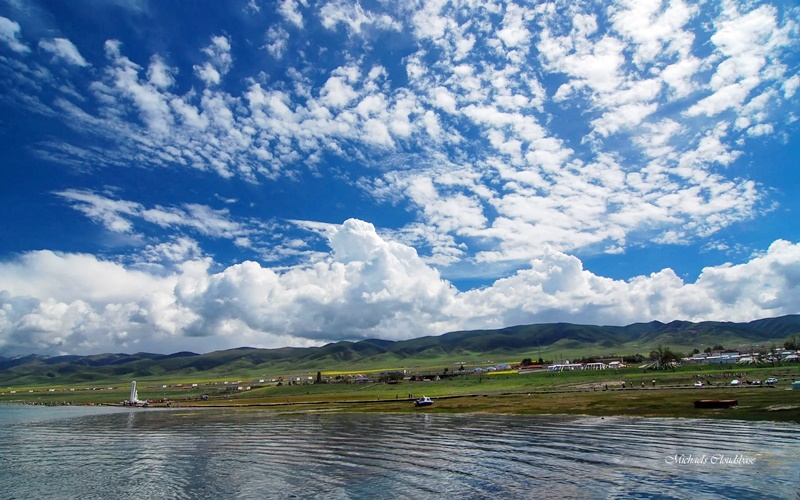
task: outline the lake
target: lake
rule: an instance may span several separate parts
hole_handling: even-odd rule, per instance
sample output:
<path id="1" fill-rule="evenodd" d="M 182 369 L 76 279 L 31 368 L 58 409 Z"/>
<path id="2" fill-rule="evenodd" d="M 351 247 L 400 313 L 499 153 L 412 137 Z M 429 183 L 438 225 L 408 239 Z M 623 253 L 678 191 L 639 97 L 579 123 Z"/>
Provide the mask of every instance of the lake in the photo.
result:
<path id="1" fill-rule="evenodd" d="M 605 418 L 560 416 L 447 415 L 430 413 L 400 414 L 280 413 L 254 409 L 176 409 L 168 410 L 85 407 L 45 407 L 0 405 L 0 497 L 9 499 L 46 498 L 412 498 L 527 498 L 545 496 L 557 498 L 800 498 L 800 424 L 684 419 Z"/>

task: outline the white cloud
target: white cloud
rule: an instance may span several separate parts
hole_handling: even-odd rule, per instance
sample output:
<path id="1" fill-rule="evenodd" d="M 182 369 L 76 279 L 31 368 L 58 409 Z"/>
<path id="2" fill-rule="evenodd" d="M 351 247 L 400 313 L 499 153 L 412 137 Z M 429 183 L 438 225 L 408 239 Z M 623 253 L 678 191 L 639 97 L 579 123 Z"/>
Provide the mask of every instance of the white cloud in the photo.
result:
<path id="1" fill-rule="evenodd" d="M 267 42 L 265 47 L 274 58 L 281 59 L 286 51 L 288 46 L 289 34 L 287 31 L 282 28 L 271 27 L 267 32 L 266 36 Z"/>
<path id="2" fill-rule="evenodd" d="M 156 87 L 160 89 L 167 89 L 174 85 L 175 81 L 174 76 L 177 72 L 177 69 L 169 66 L 157 55 L 154 55 L 148 68 L 147 75 L 149 82 Z"/>
<path id="3" fill-rule="evenodd" d="M 576 79 L 570 85 L 589 88 L 597 92 L 610 92 L 615 90 L 621 85 L 621 67 L 625 60 L 623 52 L 625 47 L 620 41 L 612 37 L 606 36 L 596 41 L 590 41 L 589 37 L 594 34 L 596 27 L 593 18 L 591 23 L 578 24 L 577 19 L 571 37 L 552 38 L 547 31 L 542 33 L 539 45 L 539 51 L 545 56 L 548 69 L 563 72 Z"/>
<path id="4" fill-rule="evenodd" d="M 447 233 L 451 232 L 468 231 L 472 229 L 485 227 L 486 219 L 481 206 L 477 199 L 468 197 L 458 193 L 445 197 L 437 189 L 431 179 L 421 176 L 410 179 L 407 191 L 408 195 L 424 212 L 427 220 L 433 225 Z"/>
<path id="5" fill-rule="evenodd" d="M 601 277 L 584 270 L 579 259 L 558 253 L 550 253 L 531 262 L 531 267 L 509 278 L 499 280 L 490 288 L 461 293 L 463 307 L 475 311 L 474 323 L 488 322 L 496 326 L 542 322 L 561 321 L 568 317 L 570 322 L 596 324 L 627 324 L 639 321 L 683 319 L 693 321 L 719 320 L 748 321 L 759 318 L 794 313 L 800 306 L 796 299 L 800 286 L 800 245 L 777 240 L 764 255 L 735 266 L 727 265 L 705 268 L 695 283 L 685 283 L 669 268 L 647 276 L 638 276 L 626 282 Z"/>
<path id="6" fill-rule="evenodd" d="M 718 90 L 691 107 L 686 111 L 686 115 L 691 117 L 703 114 L 709 116 L 715 116 L 726 110 L 741 107 L 750 92 L 758 83 L 756 77 L 743 82 L 732 83 Z"/>
<path id="7" fill-rule="evenodd" d="M 141 119 L 152 133 L 165 135 L 170 131 L 173 121 L 166 95 L 162 94 L 157 87 L 149 82 L 143 82 L 139 80 L 138 73 L 142 68 L 121 54 L 121 43 L 111 40 L 106 42 L 105 47 L 107 56 L 111 61 L 112 65 L 105 70 L 109 81 L 109 86 L 104 88 L 105 97 L 112 99 L 113 94 L 133 102 L 140 114 Z M 159 83 L 159 77 L 164 75 L 157 75 L 155 81 Z"/>
<path id="8" fill-rule="evenodd" d="M 109 303 L 124 303 L 139 300 L 143 295 L 157 291 L 170 293 L 175 284 L 174 278 L 157 278 L 144 272 L 127 269 L 115 263 L 99 260 L 93 256 L 84 254 L 62 254 L 49 251 L 37 251 L 24 254 L 18 260 L 1 263 L 3 288 L 19 296 L 37 297 L 45 300 L 50 299 L 66 303 L 82 301 L 101 309 Z M 38 270 L 26 277 L 26 274 L 33 269 Z"/>
<path id="9" fill-rule="evenodd" d="M 321 22 L 325 28 L 332 30 L 337 28 L 340 24 L 345 26 L 349 34 L 354 35 L 361 35 L 366 30 L 372 29 L 385 30 L 391 30 L 395 31 L 400 29 L 400 24 L 393 19 L 387 14 L 377 14 L 369 11 L 365 11 L 358 2 L 354 3 L 346 2 L 342 0 L 334 0 L 325 4 L 320 11 Z"/>
<path id="10" fill-rule="evenodd" d="M 604 113 L 601 118 L 594 120 L 592 124 L 601 136 L 607 136 L 620 130 L 620 129 L 639 125 L 647 117 L 656 111 L 657 107 L 656 103 L 648 104 L 635 103 L 637 104 L 631 104 L 623 105 L 612 111 Z"/>
<path id="11" fill-rule="evenodd" d="M 433 89 L 433 104 L 437 107 L 449 113 L 456 113 L 456 100 L 447 88 L 441 86 Z"/>
<path id="12" fill-rule="evenodd" d="M 247 5 L 245 8 L 246 10 L 250 10 L 251 12 L 256 13 L 260 12 L 260 7 L 257 1 L 255 0 L 249 0 Z"/>
<path id="13" fill-rule="evenodd" d="M 476 39 L 474 35 L 467 35 L 466 37 L 460 38 L 457 42 L 457 50 L 453 60 L 458 61 L 464 59 L 468 55 L 475 45 Z"/>
<path id="14" fill-rule="evenodd" d="M 133 225 L 128 218 L 137 214 L 142 208 L 141 204 L 122 200 L 114 200 L 87 190 L 74 190 L 73 189 L 53 193 L 71 202 L 73 208 L 83 213 L 93 221 L 100 223 L 110 231 L 114 232 L 129 233 L 133 232 Z"/>
<path id="15" fill-rule="evenodd" d="M 70 40 L 63 38 L 54 38 L 39 41 L 39 48 L 52 54 L 55 59 L 60 59 L 70 64 L 85 67 L 90 65 L 80 53 L 76 46 Z"/>
<path id="16" fill-rule="evenodd" d="M 445 0 L 426 0 L 421 8 L 413 15 L 412 21 L 416 36 L 422 39 L 429 38 L 435 40 L 442 38 L 445 34 L 446 30 L 450 29 L 456 24 L 453 20 L 441 14 L 446 2 Z"/>
<path id="17" fill-rule="evenodd" d="M 202 65 L 194 65 L 195 74 L 209 86 L 218 85 L 221 81 L 221 73 L 210 63 L 208 62 Z"/>
<path id="18" fill-rule="evenodd" d="M 189 104 L 179 97 L 175 97 L 170 101 L 170 105 L 181 118 L 185 124 L 189 125 L 192 129 L 202 130 L 207 128 L 209 124 L 209 121 L 206 115 L 201 113 L 196 107 Z"/>
<path id="19" fill-rule="evenodd" d="M 158 339 L 178 334 L 196 318 L 192 312 L 175 304 L 173 291 L 177 281 L 175 276 L 160 277 L 80 254 L 57 254 L 45 251 L 27 253 L 16 261 L 0 263 L 0 273 L 4 284 L 0 296 L 2 311 L 0 315 L 0 349 L 20 351 L 69 352 L 101 352 L 120 349 L 139 350 L 137 346 L 157 347 Z M 38 269 L 35 274 L 28 274 L 32 269 Z"/>
<path id="20" fill-rule="evenodd" d="M 220 85 L 222 77 L 226 75 L 232 66 L 233 60 L 231 53 L 231 49 L 230 40 L 224 36 L 211 36 L 211 44 L 201 51 L 208 56 L 209 61 L 201 65 L 194 65 L 195 74 L 209 86 Z"/>
<path id="21" fill-rule="evenodd" d="M 366 118 L 377 114 L 381 114 L 385 112 L 387 103 L 383 95 L 378 94 L 376 95 L 369 95 L 365 97 L 361 101 L 356 107 L 356 112 Z"/>
<path id="22" fill-rule="evenodd" d="M 231 219 L 228 210 L 215 210 L 205 205 L 193 204 L 187 204 L 182 208 L 156 206 L 152 208 L 143 210 L 138 214 L 144 220 L 162 227 L 189 227 L 203 235 L 221 238 L 233 238 L 244 233 L 246 228 Z"/>
<path id="23" fill-rule="evenodd" d="M 526 10 L 514 4 L 510 4 L 507 8 L 503 21 L 503 28 L 496 34 L 500 38 L 507 47 L 515 47 L 527 44 L 531 35 L 525 24 L 525 20 Z"/>
<path id="24" fill-rule="evenodd" d="M 423 124 L 428 135 L 435 140 L 439 139 L 441 135 L 441 126 L 437 116 L 434 112 L 428 110 L 423 117 Z"/>
<path id="25" fill-rule="evenodd" d="M 712 93 L 687 110 L 686 114 L 693 117 L 702 114 L 713 116 L 729 109 L 739 109 L 753 90 L 766 81 L 783 77 L 783 71 L 779 57 L 781 49 L 792 45 L 792 24 L 787 22 L 785 26 L 779 26 L 776 16 L 777 12 L 774 6 L 763 5 L 744 13 L 739 12 L 738 7 L 734 2 L 724 4 L 722 15 L 716 24 L 716 31 L 710 38 L 722 59 L 717 65 L 708 85 Z"/>
<path id="26" fill-rule="evenodd" d="M 758 215 L 769 202 L 769 187 L 753 181 L 745 163 L 746 142 L 786 136 L 786 123 L 796 119 L 797 74 L 792 76 L 793 18 L 779 9 L 726 2 L 719 6 L 654 1 L 525 6 L 431 0 L 411 6 L 332 1 L 315 10 L 300 2 L 285 2 L 276 7 L 285 17 L 266 33 L 266 48 L 275 59 L 234 82 L 224 79 L 233 66 L 232 44 L 250 64 L 259 37 L 241 33 L 213 37 L 194 66 L 172 67 L 167 62 L 186 60 L 181 54 L 125 56 L 120 42 L 106 42 L 107 64 L 87 73 L 99 78 L 87 87 L 18 56 L 0 67 L 10 84 L 8 97 L 37 112 L 59 114 L 65 125 L 109 147 L 78 146 L 55 139 L 33 146 L 41 157 L 83 168 L 115 166 L 189 168 L 255 184 L 311 174 L 333 182 L 354 183 L 375 200 L 406 211 L 407 224 L 390 230 L 421 245 L 422 258 L 478 272 L 485 261 L 512 266 L 539 256 L 547 244 L 555 251 L 620 252 L 632 245 L 689 243 Z M 209 221 L 239 223 L 239 228 L 201 226 L 199 211 L 179 203 L 144 206 L 92 191 L 66 190 L 74 207 L 111 230 L 130 235 L 143 234 L 148 224 L 196 235 L 216 234 L 270 262 L 299 249 L 282 241 L 270 249 L 253 235 L 251 224 L 207 207 Z M 370 44 L 378 30 L 401 30 L 389 37 L 400 58 L 376 65 Z M 332 40 L 343 26 L 338 43 L 316 48 L 306 37 L 318 21 Z M 193 71 L 207 86 L 180 91 L 175 78 Z M 73 90 L 48 99 L 54 85 Z M 5 33 L 19 41 L 18 25 L 12 23 Z"/>
<path id="27" fill-rule="evenodd" d="M 369 143 L 381 146 L 390 147 L 394 147 L 394 142 L 386 125 L 382 122 L 376 119 L 370 119 L 364 124 L 365 140 Z"/>
<path id="28" fill-rule="evenodd" d="M 302 28 L 304 23 L 302 14 L 299 10 L 299 1 L 295 0 L 285 0 L 281 2 L 278 8 L 279 14 L 285 18 L 289 22 L 299 28 Z"/>
<path id="29" fill-rule="evenodd" d="M 320 100 L 322 104 L 335 108 L 340 108 L 346 106 L 358 96 L 357 92 L 340 77 L 330 77 L 321 90 L 320 95 Z"/>
<path id="30" fill-rule="evenodd" d="M 770 135 L 774 133 L 774 129 L 773 125 L 769 124 L 758 124 L 752 127 L 747 130 L 747 134 L 752 137 L 756 137 L 761 136 Z"/>
<path id="31" fill-rule="evenodd" d="M 797 90 L 800 85 L 800 74 L 795 74 L 785 80 L 783 84 L 784 97 L 788 99 L 794 96 Z"/>
<path id="32" fill-rule="evenodd" d="M 401 339 L 468 328 L 488 328 L 519 324 L 558 321 L 619 325 L 640 321 L 684 319 L 694 321 L 713 320 L 748 321 L 762 317 L 794 313 L 800 310 L 800 245 L 778 240 L 765 252 L 743 263 L 705 268 L 694 283 L 686 283 L 669 269 L 623 281 L 602 277 L 585 270 L 577 258 L 549 250 L 528 267 L 481 290 L 459 292 L 419 257 L 413 248 L 380 238 L 371 224 L 351 219 L 328 231 L 331 255 L 313 265 L 278 271 L 249 261 L 212 272 L 210 260 L 198 256 L 193 242 L 177 240 L 169 245 L 147 249 L 168 259 L 191 258 L 154 274 L 81 254 L 60 254 L 44 251 L 26 253 L 13 260 L 0 262 L 0 351 L 5 352 L 71 352 L 80 353 L 125 350 L 164 351 L 191 344 L 199 335 L 205 347 L 309 345 L 333 340 L 369 338 Z"/>
<path id="33" fill-rule="evenodd" d="M 30 48 L 20 40 L 21 27 L 18 23 L 4 17 L 0 16 L 0 42 L 4 43 L 13 51 L 19 53 L 26 53 L 30 52 Z"/>
<path id="34" fill-rule="evenodd" d="M 696 6 L 688 5 L 680 0 L 666 3 L 656 0 L 625 0 L 619 3 L 620 8 L 612 14 L 612 24 L 617 31 L 633 42 L 635 51 L 633 62 L 640 66 L 676 53 L 684 57 L 689 51 L 694 40 L 693 34 L 684 28 L 698 10 Z"/>
<path id="35" fill-rule="evenodd" d="M 198 242 L 194 239 L 183 236 L 178 236 L 166 242 L 147 245 L 141 253 L 144 261 L 149 263 L 165 261 L 171 263 L 180 263 L 192 260 L 197 260 L 203 257 L 203 253 Z"/>
<path id="36" fill-rule="evenodd" d="M 148 208 L 139 203 L 116 199 L 88 190 L 66 190 L 53 193 L 67 200 L 73 208 L 113 232 L 134 233 L 134 222 L 145 221 L 163 228 L 178 228 L 189 229 L 201 235 L 217 238 L 233 239 L 246 237 L 256 230 L 233 219 L 228 209 L 214 209 L 206 205 L 187 203 L 180 207 L 174 206 L 168 207 L 157 205 Z"/>
<path id="37" fill-rule="evenodd" d="M 692 83 L 692 79 L 700 68 L 701 61 L 693 56 L 688 56 L 668 66 L 661 72 L 661 76 L 666 84 L 670 86 L 673 91 L 678 98 L 687 96 L 696 89 L 696 85 Z"/>

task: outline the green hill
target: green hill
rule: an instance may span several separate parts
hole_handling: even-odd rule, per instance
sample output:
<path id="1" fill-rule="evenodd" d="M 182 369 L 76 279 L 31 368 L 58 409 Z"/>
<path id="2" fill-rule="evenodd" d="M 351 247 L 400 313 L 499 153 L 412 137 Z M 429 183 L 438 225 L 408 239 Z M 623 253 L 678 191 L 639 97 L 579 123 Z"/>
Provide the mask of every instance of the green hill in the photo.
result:
<path id="1" fill-rule="evenodd" d="M 639 323 L 621 327 L 562 323 L 514 326 L 496 330 L 460 331 L 396 342 L 374 339 L 352 342 L 345 341 L 312 348 L 257 349 L 245 347 L 202 354 L 183 352 L 166 355 L 148 353 L 53 356 L 31 355 L 13 358 L 0 358 L 0 386 L 85 384 L 135 379 L 173 379 L 187 377 L 202 379 L 251 376 L 305 371 L 436 366 L 444 366 L 466 360 L 476 362 L 489 359 L 504 360 L 543 356 L 552 358 L 556 352 L 570 356 L 647 353 L 649 348 L 664 344 L 678 350 L 709 347 L 718 344 L 733 348 L 773 342 L 779 345 L 789 336 L 800 333 L 800 314 L 742 323 L 716 322 L 693 323 L 684 321 Z"/>

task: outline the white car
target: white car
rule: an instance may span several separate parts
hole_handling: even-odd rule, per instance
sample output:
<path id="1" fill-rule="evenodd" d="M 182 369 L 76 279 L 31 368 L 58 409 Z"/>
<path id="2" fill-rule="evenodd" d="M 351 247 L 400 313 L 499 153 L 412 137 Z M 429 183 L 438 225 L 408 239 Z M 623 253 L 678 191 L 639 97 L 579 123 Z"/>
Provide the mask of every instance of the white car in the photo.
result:
<path id="1" fill-rule="evenodd" d="M 770 377 L 765 380 L 765 384 L 771 386 L 777 383 L 778 381 L 778 379 L 774 377 Z"/>
<path id="2" fill-rule="evenodd" d="M 701 381 L 697 381 L 694 383 L 694 387 L 698 387 L 698 388 L 703 386 L 703 383 Z"/>
<path id="3" fill-rule="evenodd" d="M 737 379 L 732 379 L 730 383 L 731 386 L 738 386 L 740 385 L 740 381 Z"/>

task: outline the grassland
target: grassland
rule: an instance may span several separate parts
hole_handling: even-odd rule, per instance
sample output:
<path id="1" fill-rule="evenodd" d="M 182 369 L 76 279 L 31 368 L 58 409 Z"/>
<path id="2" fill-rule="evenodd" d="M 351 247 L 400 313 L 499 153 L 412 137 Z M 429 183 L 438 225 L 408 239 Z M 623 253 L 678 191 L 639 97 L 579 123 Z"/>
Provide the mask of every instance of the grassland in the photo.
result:
<path id="1" fill-rule="evenodd" d="M 307 383 L 290 384 L 249 380 L 151 380 L 139 383 L 139 396 L 154 401 L 153 407 L 165 406 L 161 399 L 169 400 L 173 406 L 204 406 L 257 407 L 278 412 L 406 412 L 544 414 L 575 414 L 600 416 L 623 415 L 650 417 L 686 417 L 800 422 L 800 391 L 789 390 L 792 380 L 800 379 L 800 365 L 753 367 L 738 366 L 716 367 L 702 365 L 678 368 L 674 371 L 646 371 L 635 367 L 616 370 L 521 374 L 514 373 L 453 375 L 432 381 L 385 383 L 308 383 L 308 376 L 298 377 Z M 38 386 L 0 388 L 0 403 L 45 404 L 117 404 L 129 395 L 129 380 L 101 386 Z M 696 399 L 737 399 L 738 408 L 725 410 L 696 410 L 692 404 Z M 731 378 L 764 379 L 773 376 L 780 380 L 776 387 L 729 387 Z M 435 406 L 416 410 L 410 401 L 422 395 L 434 397 Z M 444 369 L 427 366 L 423 370 L 444 373 Z M 693 387 L 696 380 L 703 381 L 703 388 Z M 327 373 L 331 378 L 346 371 Z M 200 395 L 208 395 L 208 400 L 201 400 Z"/>
<path id="2" fill-rule="evenodd" d="M 644 359 L 657 346 L 669 346 L 673 352 L 690 353 L 695 348 L 703 350 L 720 344 L 746 352 L 769 352 L 800 333 L 800 314 L 743 323 L 717 322 L 692 323 L 684 321 L 639 323 L 626 326 L 604 326 L 561 323 L 511 326 L 495 330 L 462 331 L 398 341 L 374 339 L 336 342 L 317 347 L 264 349 L 244 347 L 200 354 L 185 352 L 168 354 L 140 353 L 104 353 L 85 356 L 71 355 L 57 356 L 35 355 L 0 357 L 0 387 L 42 386 L 97 386 L 122 384 L 134 380 L 147 383 L 172 385 L 177 381 L 203 382 L 272 379 L 278 376 L 315 376 L 318 371 L 338 373 L 383 371 L 388 369 L 442 371 L 446 368 L 451 372 L 463 364 L 468 368 L 504 363 L 518 363 L 525 358 L 549 360 L 577 360 L 583 357 L 613 359 Z"/>

